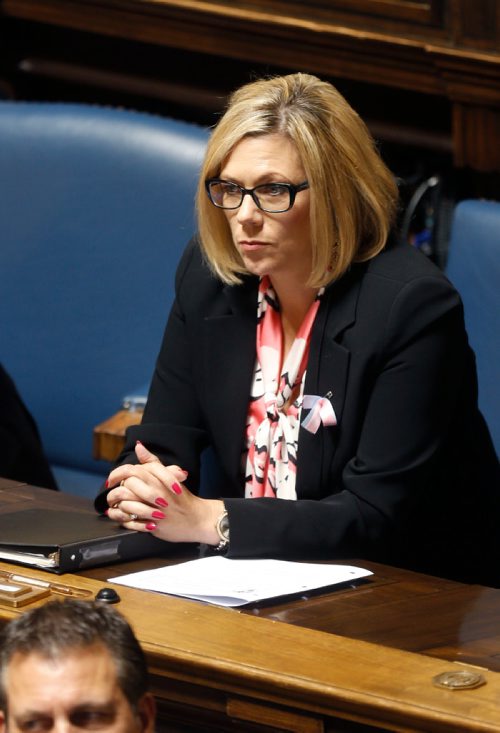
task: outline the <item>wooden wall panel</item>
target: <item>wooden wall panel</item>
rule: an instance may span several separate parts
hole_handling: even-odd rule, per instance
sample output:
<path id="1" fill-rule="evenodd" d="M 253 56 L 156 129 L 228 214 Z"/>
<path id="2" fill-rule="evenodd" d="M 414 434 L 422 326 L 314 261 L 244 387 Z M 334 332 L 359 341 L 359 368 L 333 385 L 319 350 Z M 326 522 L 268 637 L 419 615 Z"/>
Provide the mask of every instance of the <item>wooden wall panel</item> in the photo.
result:
<path id="1" fill-rule="evenodd" d="M 0 62 L 0 83 L 16 92 L 16 81 L 45 78 L 111 89 L 130 89 L 146 98 L 185 98 L 189 104 L 221 110 L 225 95 L 242 81 L 236 70 L 245 68 L 248 74 L 303 70 L 337 81 L 347 80 L 388 98 L 383 90 L 392 89 L 415 95 L 415 128 L 419 127 L 422 105 L 435 98 L 436 130 L 425 128 L 419 131 L 430 139 L 448 129 L 455 165 L 493 173 L 499 168 L 495 155 L 482 155 L 479 148 L 499 149 L 498 117 L 500 110 L 500 6 L 497 0 L 262 0 L 4 0 L 0 7 L 0 30 L 14 28 L 10 59 Z M 387 130 L 392 124 L 398 137 L 405 135 L 405 128 L 396 129 L 400 111 L 395 102 L 376 110 Z M 133 43 L 131 55 L 119 67 L 111 40 Z M 79 34 L 80 54 L 60 40 L 64 30 Z M 480 134 L 487 138 L 472 144 L 471 140 Z M 50 43 L 39 42 L 35 39 L 52 38 Z M 106 38 L 111 49 L 106 59 Z M 33 35 L 23 33 L 25 23 Z M 183 62 L 176 64 L 176 51 Z M 155 57 L 149 67 L 146 60 Z"/>

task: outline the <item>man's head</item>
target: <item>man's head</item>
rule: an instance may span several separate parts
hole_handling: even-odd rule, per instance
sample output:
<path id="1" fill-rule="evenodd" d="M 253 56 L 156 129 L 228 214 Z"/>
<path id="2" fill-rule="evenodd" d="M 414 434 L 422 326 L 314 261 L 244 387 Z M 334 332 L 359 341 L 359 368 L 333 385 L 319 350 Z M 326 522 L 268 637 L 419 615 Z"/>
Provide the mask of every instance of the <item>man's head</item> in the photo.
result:
<path id="1" fill-rule="evenodd" d="M 130 626 L 120 614 L 105 604 L 67 599 L 63 601 L 53 601 L 27 612 L 7 625 L 0 635 L 0 733 L 57 733 L 64 730 L 77 729 L 111 733 L 151 733 L 154 726 L 155 707 L 153 698 L 147 691 L 147 669 L 144 655 Z"/>

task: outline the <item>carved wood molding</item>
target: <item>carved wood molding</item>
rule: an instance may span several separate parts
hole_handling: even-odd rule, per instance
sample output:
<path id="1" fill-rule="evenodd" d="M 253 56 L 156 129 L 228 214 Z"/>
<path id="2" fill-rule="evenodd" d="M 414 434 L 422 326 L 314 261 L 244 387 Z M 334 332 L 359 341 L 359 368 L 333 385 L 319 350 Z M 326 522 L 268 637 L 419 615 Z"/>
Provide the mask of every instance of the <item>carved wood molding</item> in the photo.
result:
<path id="1" fill-rule="evenodd" d="M 453 48 L 447 41 L 431 46 L 424 39 L 368 29 L 366 17 L 364 28 L 336 24 L 325 20 L 313 20 L 283 12 L 282 16 L 259 8 L 260 3 L 255 3 L 255 9 L 242 8 L 241 3 L 207 2 L 199 0 L 70 0 L 4 0 L 3 11 L 7 15 L 96 33 L 238 59 L 285 67 L 306 69 L 316 73 L 355 79 L 432 94 L 449 95 L 449 67 L 459 68 L 472 78 L 498 76 L 500 54 L 482 53 L 478 64 L 478 54 L 473 51 Z M 487 100 L 500 99 L 500 86 L 487 83 Z M 471 96 L 477 101 L 482 84 L 468 85 Z M 358 7 L 381 6 L 377 0 L 357 0 Z M 430 13 L 432 9 L 428 3 L 420 2 L 421 9 Z M 395 6 L 408 7 L 417 3 L 391 3 Z M 276 1 L 265 3 L 272 8 L 280 5 Z M 315 2 L 317 7 L 328 4 Z"/>
<path id="2" fill-rule="evenodd" d="M 310 71 L 333 79 L 342 78 L 438 96 L 450 101 L 453 111 L 453 140 L 455 163 L 479 166 L 479 170 L 495 170 L 499 167 L 491 157 L 471 151 L 470 132 L 465 129 L 482 115 L 483 128 L 489 137 L 488 148 L 500 147 L 500 134 L 493 110 L 500 109 L 500 60 L 495 33 L 473 48 L 463 44 L 467 0 L 357 0 L 313 1 L 309 3 L 279 0 L 121 0 L 4 0 L 1 9 L 5 16 L 165 47 L 286 69 Z M 488 0 L 477 0 L 484 26 Z"/>

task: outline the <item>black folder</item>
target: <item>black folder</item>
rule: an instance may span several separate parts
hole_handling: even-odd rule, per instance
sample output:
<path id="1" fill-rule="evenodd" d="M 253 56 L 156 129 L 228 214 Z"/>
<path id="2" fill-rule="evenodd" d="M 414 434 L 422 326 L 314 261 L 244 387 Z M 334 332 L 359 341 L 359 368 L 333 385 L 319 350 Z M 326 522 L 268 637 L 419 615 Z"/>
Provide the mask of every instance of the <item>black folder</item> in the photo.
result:
<path id="1" fill-rule="evenodd" d="M 169 544 L 155 538 L 151 534 L 126 529 L 117 525 L 106 517 L 97 515 L 90 500 L 62 493 L 19 484 L 8 489 L 0 489 L 0 560 L 60 573 L 72 572 L 95 566 L 141 558 L 147 556 L 164 554 Z"/>

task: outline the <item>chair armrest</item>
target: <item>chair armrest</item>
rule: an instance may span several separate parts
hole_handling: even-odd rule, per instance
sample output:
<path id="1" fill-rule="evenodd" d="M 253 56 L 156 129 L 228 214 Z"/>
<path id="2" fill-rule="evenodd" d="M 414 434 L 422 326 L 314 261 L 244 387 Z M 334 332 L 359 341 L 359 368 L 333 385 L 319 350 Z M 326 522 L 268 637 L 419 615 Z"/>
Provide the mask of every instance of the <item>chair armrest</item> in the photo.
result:
<path id="1" fill-rule="evenodd" d="M 139 424 L 141 421 L 143 412 L 142 409 L 131 410 L 127 409 L 122 409 L 106 420 L 95 427 L 93 431 L 93 457 L 97 460 L 115 461 L 123 448 L 125 443 L 125 431 L 129 426 Z"/>
<path id="2" fill-rule="evenodd" d="M 125 441 L 125 432 L 128 426 L 140 424 L 147 399 L 149 384 L 144 384 L 126 395 L 122 401 L 122 409 L 95 427 L 93 431 L 93 457 L 97 460 L 104 460 L 114 462 L 124 447 Z"/>

